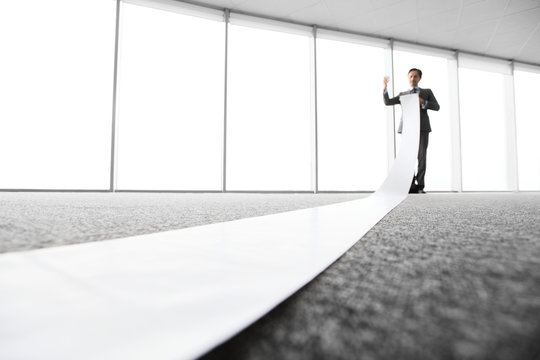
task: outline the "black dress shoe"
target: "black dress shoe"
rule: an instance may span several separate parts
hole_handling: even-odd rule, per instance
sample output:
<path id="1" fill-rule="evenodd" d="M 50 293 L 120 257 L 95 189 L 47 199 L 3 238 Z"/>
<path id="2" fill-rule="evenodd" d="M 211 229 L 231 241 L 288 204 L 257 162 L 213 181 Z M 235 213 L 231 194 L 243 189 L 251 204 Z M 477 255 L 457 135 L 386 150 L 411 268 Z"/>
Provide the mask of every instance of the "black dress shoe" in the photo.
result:
<path id="1" fill-rule="evenodd" d="M 426 193 L 423 189 L 421 189 L 417 191 L 419 192 L 417 193 L 425 194 Z"/>

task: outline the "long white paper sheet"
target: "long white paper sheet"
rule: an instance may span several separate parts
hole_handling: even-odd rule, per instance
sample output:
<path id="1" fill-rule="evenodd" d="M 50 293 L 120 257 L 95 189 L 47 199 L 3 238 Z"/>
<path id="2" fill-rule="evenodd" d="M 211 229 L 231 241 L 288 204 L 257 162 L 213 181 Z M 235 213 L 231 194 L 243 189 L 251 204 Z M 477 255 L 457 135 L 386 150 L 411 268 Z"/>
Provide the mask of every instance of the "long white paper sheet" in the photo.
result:
<path id="1" fill-rule="evenodd" d="M 236 334 L 269 311 L 319 274 L 353 245 L 383 217 L 406 197 L 414 172 L 419 142 L 419 108 L 417 95 L 401 97 L 404 121 L 403 141 L 394 165 L 380 189 L 368 198 L 315 208 L 127 238 L 0 255 L 0 359 L 188 359 L 197 357 Z"/>

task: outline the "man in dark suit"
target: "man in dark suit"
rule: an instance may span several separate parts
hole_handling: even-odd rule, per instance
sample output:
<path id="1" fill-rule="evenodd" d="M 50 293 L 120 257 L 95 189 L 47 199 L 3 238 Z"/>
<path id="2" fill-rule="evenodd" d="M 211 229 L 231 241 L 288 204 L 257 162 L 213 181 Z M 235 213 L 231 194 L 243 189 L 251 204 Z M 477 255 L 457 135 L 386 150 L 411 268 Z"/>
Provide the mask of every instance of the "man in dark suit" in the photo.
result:
<path id="1" fill-rule="evenodd" d="M 422 89 L 417 86 L 422 77 L 422 71 L 413 67 L 408 73 L 409 83 L 411 88 L 408 91 L 402 92 L 397 96 L 393 98 L 389 98 L 387 87 L 388 79 L 386 76 L 383 82 L 384 86 L 383 91 L 384 101 L 385 105 L 393 105 L 400 104 L 400 96 L 413 93 L 419 93 L 420 113 L 420 139 L 418 157 L 418 167 L 416 175 L 413 179 L 411 186 L 410 193 L 425 193 L 424 189 L 425 185 L 424 179 L 426 170 L 426 157 L 429 138 L 429 132 L 431 132 L 431 128 L 427 110 L 439 111 L 440 107 L 431 89 Z M 403 122 L 401 121 L 397 132 L 401 134 Z"/>

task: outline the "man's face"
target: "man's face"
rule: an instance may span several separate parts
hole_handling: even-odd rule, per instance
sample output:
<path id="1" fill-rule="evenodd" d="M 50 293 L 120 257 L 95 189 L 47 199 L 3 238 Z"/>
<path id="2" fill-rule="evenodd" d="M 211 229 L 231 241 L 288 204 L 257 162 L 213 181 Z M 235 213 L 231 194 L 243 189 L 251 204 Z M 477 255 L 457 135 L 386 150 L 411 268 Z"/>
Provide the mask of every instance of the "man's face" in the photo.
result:
<path id="1" fill-rule="evenodd" d="M 411 88 L 413 88 L 417 87 L 419 82 L 421 79 L 419 74 L 418 71 L 414 70 L 410 72 L 408 76 L 409 76 L 409 83 Z"/>

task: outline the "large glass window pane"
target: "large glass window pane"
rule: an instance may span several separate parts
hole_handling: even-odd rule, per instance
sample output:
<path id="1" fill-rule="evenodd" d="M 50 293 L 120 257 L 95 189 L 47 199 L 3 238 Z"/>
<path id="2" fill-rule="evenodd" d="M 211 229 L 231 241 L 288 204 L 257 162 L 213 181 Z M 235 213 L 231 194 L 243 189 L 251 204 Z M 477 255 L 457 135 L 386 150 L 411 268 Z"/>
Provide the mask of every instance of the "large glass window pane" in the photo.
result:
<path id="1" fill-rule="evenodd" d="M 510 97 L 505 87 L 508 75 L 495 72 L 485 71 L 469 68 L 459 68 L 459 75 L 462 156 L 462 167 L 463 191 L 497 191 L 511 190 L 510 157 L 511 153 L 507 139 L 509 131 L 507 119 Z"/>
<path id="2" fill-rule="evenodd" d="M 120 45 L 118 96 L 118 168 L 117 189 L 169 190 L 221 190 L 222 169 L 224 89 L 224 22 L 180 14 L 176 12 L 122 3 L 122 23 Z"/>
<path id="3" fill-rule="evenodd" d="M 229 52 L 227 144 L 227 190 L 311 190 L 310 63 L 310 38 L 306 36 L 236 25 L 229 25 Z"/>
<path id="4" fill-rule="evenodd" d="M 423 88 L 431 88 L 442 109 L 438 111 L 428 110 L 432 131 L 429 136 L 425 182 L 425 191 L 452 191 L 452 138 L 450 110 L 449 89 L 449 79 L 448 58 L 400 50 L 394 50 L 394 81 L 396 94 L 409 89 L 408 72 L 411 68 L 419 68 L 424 73 L 418 87 Z M 396 133 L 401 113 L 401 108 L 396 107 Z M 397 133 L 397 143 L 400 144 L 401 137 Z"/>
<path id="5" fill-rule="evenodd" d="M 538 143 L 538 137 L 540 133 L 540 114 L 538 110 L 537 102 L 540 97 L 540 90 L 537 85 L 540 84 L 540 68 L 539 72 L 519 71 L 514 71 L 516 110 L 517 144 L 518 155 L 519 187 L 520 190 L 540 190 L 540 147 Z"/>
<path id="6" fill-rule="evenodd" d="M 319 190 L 337 190 L 344 191 L 367 190 L 376 190 L 386 176 L 388 160 L 387 148 L 386 117 L 380 89 L 385 70 L 384 49 L 366 46 L 354 43 L 323 39 L 317 39 L 317 86 L 319 182 Z"/>
<path id="7" fill-rule="evenodd" d="M 108 189 L 110 174 L 111 128 L 115 24 L 115 2 L 108 0 L 29 0 L 25 1 L 1 1 L 0 7 L 0 47 L 3 51 L 0 60 L 0 164 L 1 171 L 0 188 L 57 189 Z"/>

